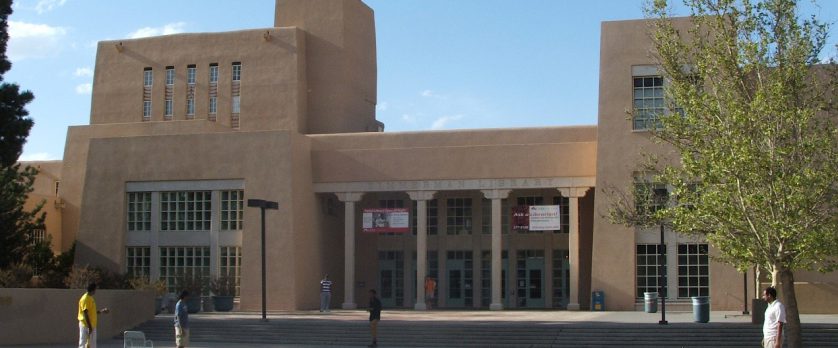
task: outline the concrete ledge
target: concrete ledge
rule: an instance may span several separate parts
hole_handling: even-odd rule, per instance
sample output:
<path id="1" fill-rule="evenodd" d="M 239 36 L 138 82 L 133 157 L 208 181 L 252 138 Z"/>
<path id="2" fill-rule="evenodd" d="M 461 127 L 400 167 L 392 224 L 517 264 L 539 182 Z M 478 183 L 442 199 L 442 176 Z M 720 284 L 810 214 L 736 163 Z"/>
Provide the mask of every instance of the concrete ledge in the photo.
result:
<path id="1" fill-rule="evenodd" d="M 81 289 L 30 289 L 0 288 L 0 320 L 3 324 L 0 333 L 0 341 L 4 345 L 45 344 L 60 344 L 75 345 L 78 341 L 78 322 L 76 318 L 79 298 L 86 292 Z M 124 290 L 97 290 L 94 297 L 98 308 L 107 307 L 112 311 L 108 314 L 100 314 L 98 321 L 98 339 L 104 341 L 140 324 L 154 318 L 154 293 L 150 291 Z"/>

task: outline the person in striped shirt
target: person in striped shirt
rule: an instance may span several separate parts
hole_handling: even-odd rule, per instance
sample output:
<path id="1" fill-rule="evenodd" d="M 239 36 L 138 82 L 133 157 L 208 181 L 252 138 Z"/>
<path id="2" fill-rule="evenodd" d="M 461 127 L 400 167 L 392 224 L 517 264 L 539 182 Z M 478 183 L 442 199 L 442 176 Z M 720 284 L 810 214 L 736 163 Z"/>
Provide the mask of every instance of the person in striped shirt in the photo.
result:
<path id="1" fill-rule="evenodd" d="M 321 296 L 320 308 L 320 312 L 330 312 L 331 290 L 333 283 L 329 278 L 327 273 L 320 282 Z"/>

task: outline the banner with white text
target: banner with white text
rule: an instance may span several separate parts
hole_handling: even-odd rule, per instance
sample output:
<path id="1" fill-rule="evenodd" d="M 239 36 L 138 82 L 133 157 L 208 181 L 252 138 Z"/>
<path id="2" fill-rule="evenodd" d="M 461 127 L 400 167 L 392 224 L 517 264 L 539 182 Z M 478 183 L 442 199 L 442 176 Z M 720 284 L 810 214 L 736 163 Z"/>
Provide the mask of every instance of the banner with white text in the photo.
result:
<path id="1" fill-rule="evenodd" d="M 409 232 L 409 225 L 410 221 L 409 216 L 408 209 L 404 208 L 368 208 L 363 210 L 362 217 L 362 222 L 363 232 L 370 233 L 384 233 L 388 232 L 395 233 L 405 233 Z"/>

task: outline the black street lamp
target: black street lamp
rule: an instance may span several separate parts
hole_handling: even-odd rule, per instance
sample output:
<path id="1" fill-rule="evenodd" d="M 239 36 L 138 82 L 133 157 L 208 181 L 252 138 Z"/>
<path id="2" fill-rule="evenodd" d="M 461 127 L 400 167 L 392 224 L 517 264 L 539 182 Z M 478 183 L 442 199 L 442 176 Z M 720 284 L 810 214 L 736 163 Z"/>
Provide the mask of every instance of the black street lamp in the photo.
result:
<path id="1" fill-rule="evenodd" d="M 744 307 L 744 311 L 741 313 L 744 315 L 748 315 L 750 314 L 748 308 L 748 292 L 747 287 L 748 289 L 747 283 L 748 285 L 747 274 L 747 270 L 745 270 L 743 274 L 743 293 Z"/>
<path id="2" fill-rule="evenodd" d="M 666 306 L 666 293 L 665 270 L 665 250 L 664 237 L 665 227 L 664 223 L 660 223 L 660 235 L 659 258 L 659 296 L 661 299 L 662 308 L 661 309 L 661 319 L 659 322 L 660 325 L 665 325 L 669 323 L 665 320 Z"/>
<path id="3" fill-rule="evenodd" d="M 262 321 L 267 321 L 266 314 L 266 268 L 265 225 L 265 210 L 268 209 L 278 210 L 278 202 L 259 199 L 248 199 L 247 204 L 248 207 L 258 207 L 261 211 L 261 260 L 262 302 Z"/>

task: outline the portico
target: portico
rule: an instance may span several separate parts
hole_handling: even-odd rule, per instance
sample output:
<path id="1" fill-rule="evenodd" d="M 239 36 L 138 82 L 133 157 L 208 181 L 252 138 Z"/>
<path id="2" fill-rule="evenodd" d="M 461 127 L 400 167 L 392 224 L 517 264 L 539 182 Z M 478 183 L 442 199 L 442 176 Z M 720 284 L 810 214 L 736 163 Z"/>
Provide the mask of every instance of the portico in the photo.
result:
<path id="1" fill-rule="evenodd" d="M 415 244 L 410 236 L 366 236 L 371 238 L 395 240 L 402 239 L 402 243 L 379 242 L 382 246 L 374 249 L 391 249 L 393 244 L 404 245 L 399 252 L 415 252 L 415 259 L 412 263 L 416 274 L 404 277 L 404 293 L 415 295 L 403 299 L 399 306 L 426 310 L 424 280 L 430 273 L 428 267 L 429 263 L 428 202 L 437 198 L 460 196 L 481 198 L 480 212 L 487 212 L 489 216 L 479 215 L 480 221 L 490 221 L 487 236 L 475 231 L 473 236 L 462 236 L 446 234 L 433 235 L 435 253 L 466 249 L 467 263 L 477 263 L 479 259 L 470 250 L 481 250 L 481 246 L 457 244 L 456 239 L 489 239 L 489 270 L 483 269 L 484 264 L 463 270 L 450 268 L 447 276 L 439 279 L 440 306 L 463 306 L 458 301 L 456 305 L 451 297 L 460 287 L 456 282 L 460 276 L 473 281 L 465 283 L 465 293 L 471 291 L 478 300 L 466 305 L 476 307 L 488 300 L 490 310 L 500 310 L 510 307 L 519 308 L 528 307 L 517 300 L 503 302 L 502 293 L 508 292 L 514 297 L 527 298 L 527 291 L 537 292 L 542 302 L 534 302 L 538 306 L 546 308 L 565 308 L 569 310 L 579 310 L 580 281 L 579 201 L 593 185 L 595 177 L 555 177 L 551 178 L 537 178 L 438 180 L 320 183 L 313 185 L 317 194 L 335 194 L 344 206 L 344 297 L 343 308 L 357 308 L 356 288 L 371 281 L 381 284 L 382 279 L 359 280 L 356 276 L 356 260 L 360 259 L 355 239 L 361 233 L 357 219 L 363 208 L 376 208 L 362 204 L 365 197 L 368 204 L 382 197 L 407 196 L 415 210 Z M 534 191 L 540 196 L 553 194 L 566 198 L 569 214 L 567 237 L 559 234 L 519 234 L 504 230 L 503 216 L 512 204 L 502 204 L 512 196 L 531 196 Z M 516 276 L 516 286 L 504 291 L 502 255 L 511 248 L 523 250 L 546 247 L 547 253 L 538 253 L 542 259 L 539 277 Z M 565 260 L 551 260 L 557 253 L 550 253 L 552 246 L 538 246 L 540 239 L 553 239 L 569 254 L 569 272 L 553 271 L 554 265 Z M 567 302 L 566 306 L 551 302 L 555 284 L 544 279 L 552 273 L 557 273 L 555 279 L 561 279 L 569 284 L 569 293 L 563 295 Z M 490 299 L 483 299 L 483 293 L 478 293 L 474 280 L 489 284 Z M 404 261 L 404 269 L 408 269 L 409 261 Z M 518 255 L 528 255 L 519 251 Z M 469 219 L 478 220 L 470 215 Z M 482 279 L 485 274 L 489 279 Z M 375 266 L 367 264 L 367 268 Z"/>

